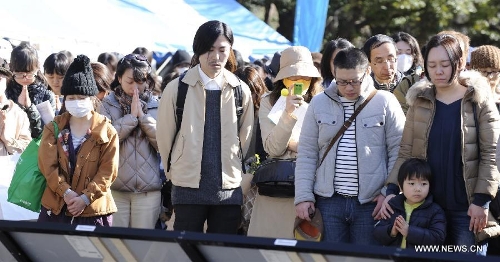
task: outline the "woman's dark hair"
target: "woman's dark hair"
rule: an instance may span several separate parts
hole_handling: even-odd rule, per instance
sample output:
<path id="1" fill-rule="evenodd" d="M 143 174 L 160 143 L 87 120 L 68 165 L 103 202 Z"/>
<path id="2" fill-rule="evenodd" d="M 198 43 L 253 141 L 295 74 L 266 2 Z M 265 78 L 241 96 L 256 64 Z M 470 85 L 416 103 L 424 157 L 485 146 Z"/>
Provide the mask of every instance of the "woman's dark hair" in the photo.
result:
<path id="1" fill-rule="evenodd" d="M 116 71 L 116 63 L 113 62 L 116 62 L 118 60 L 117 56 L 111 53 L 105 52 L 107 53 L 101 53 L 98 57 L 97 61 L 107 66 L 110 66 L 112 70 Z M 113 73 L 112 71 L 111 73 Z"/>
<path id="2" fill-rule="evenodd" d="M 323 91 L 322 82 L 322 78 L 318 77 L 311 77 L 311 83 L 306 93 L 303 97 L 305 102 L 309 103 L 313 96 Z M 273 89 L 270 94 L 270 99 L 271 105 L 275 106 L 274 105 L 281 95 L 281 90 L 287 87 L 283 84 L 283 80 L 279 80 L 273 83 Z"/>
<path id="3" fill-rule="evenodd" d="M 405 180 L 408 179 L 414 178 L 427 180 L 427 181 L 431 182 L 432 174 L 430 166 L 426 160 L 417 158 L 410 158 L 405 161 L 401 166 L 398 173 L 398 185 L 402 188 Z"/>
<path id="4" fill-rule="evenodd" d="M 121 78 L 127 69 L 133 69 L 133 78 L 135 82 L 147 82 L 148 86 L 147 90 L 152 91 L 156 84 L 156 78 L 152 74 L 152 69 L 146 57 L 136 54 L 130 54 L 123 57 L 118 63 L 114 81 L 111 83 L 111 87 L 113 90 L 120 85 L 118 78 Z"/>
<path id="5" fill-rule="evenodd" d="M 395 43 L 396 43 L 400 41 L 406 42 L 410 47 L 412 56 L 413 56 L 413 64 L 411 68 L 414 69 L 418 67 L 419 66 L 423 67 L 423 60 L 419 45 L 416 39 L 411 35 L 405 32 L 398 32 L 392 36 L 393 39 Z"/>
<path id="6" fill-rule="evenodd" d="M 55 74 L 64 76 L 69 67 L 71 63 L 68 58 L 64 53 L 58 52 L 60 53 L 53 53 L 46 58 L 43 65 L 45 75 L 46 74 Z"/>
<path id="7" fill-rule="evenodd" d="M 321 63 L 321 74 L 324 82 L 329 82 L 333 81 L 334 77 L 332 73 L 332 69 L 330 63 L 330 62 L 335 51 L 355 47 L 349 41 L 343 38 L 337 38 L 326 43 L 323 47 Z"/>
<path id="8" fill-rule="evenodd" d="M 246 83 L 249 87 L 251 91 L 254 107 L 254 111 L 257 112 L 260 107 L 261 96 L 267 91 L 266 85 L 261 77 L 258 72 L 257 69 L 252 66 L 245 66 L 238 69 L 233 73 Z"/>
<path id="9" fill-rule="evenodd" d="M 10 65 L 10 72 L 31 72 L 39 70 L 39 60 L 37 50 L 27 42 L 22 42 L 11 51 Z"/>
<path id="10" fill-rule="evenodd" d="M 113 77 L 106 66 L 103 64 L 99 62 L 91 62 L 91 65 L 93 73 L 96 83 L 99 92 L 104 92 L 109 93 L 111 90 L 111 84 L 113 80 Z"/>
<path id="11" fill-rule="evenodd" d="M 15 72 L 31 72 L 36 71 L 36 75 L 35 82 L 43 83 L 45 85 L 47 84 L 45 78 L 41 72 L 39 66 L 39 60 L 37 51 L 29 42 L 23 41 L 17 46 L 13 49 L 11 53 L 10 64 L 10 71 L 14 73 Z"/>
<path id="12" fill-rule="evenodd" d="M 135 54 L 139 54 L 145 56 L 148 60 L 151 64 L 151 62 L 153 58 L 153 53 L 149 51 L 146 47 L 138 47 L 134 49 L 132 53 Z"/>
<path id="13" fill-rule="evenodd" d="M 212 20 L 205 23 L 200 26 L 197 31 L 194 38 L 193 45 L 193 50 L 194 54 L 192 58 L 191 67 L 193 67 L 199 63 L 199 56 L 205 54 L 211 50 L 213 45 L 219 36 L 224 36 L 228 41 L 230 43 L 231 49 L 229 53 L 229 57 L 227 62 L 225 68 L 231 72 L 233 72 L 236 70 L 237 64 L 232 48 L 234 42 L 233 33 L 230 27 L 226 24 L 222 22 L 216 20 Z"/>
<path id="14" fill-rule="evenodd" d="M 451 35 L 445 34 L 439 34 L 434 36 L 430 39 L 426 45 L 426 48 L 424 58 L 425 75 L 432 83 L 427 67 L 429 53 L 431 49 L 436 47 L 441 46 L 445 49 L 449 57 L 452 68 L 452 74 L 447 83 L 451 83 L 457 76 L 459 71 L 462 55 L 462 51 L 459 40 L 455 37 Z"/>

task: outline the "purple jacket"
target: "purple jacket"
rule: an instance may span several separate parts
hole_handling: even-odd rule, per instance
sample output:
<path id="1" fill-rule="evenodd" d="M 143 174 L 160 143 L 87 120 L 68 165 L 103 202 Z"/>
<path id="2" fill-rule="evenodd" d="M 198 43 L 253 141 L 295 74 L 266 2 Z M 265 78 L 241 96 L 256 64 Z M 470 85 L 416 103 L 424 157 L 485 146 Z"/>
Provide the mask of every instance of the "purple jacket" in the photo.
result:
<path id="1" fill-rule="evenodd" d="M 433 202 L 432 195 L 429 195 L 423 204 L 413 210 L 410 218 L 408 234 L 406 240 L 406 248 L 412 248 L 416 245 L 440 245 L 444 243 L 446 234 L 446 218 L 443 209 L 437 204 Z M 406 213 L 404 209 L 404 202 L 405 198 L 403 194 L 399 194 L 389 201 L 389 203 L 395 212 L 390 219 L 385 220 L 381 220 L 376 224 L 373 232 L 374 236 L 381 244 L 386 245 L 401 246 L 402 239 L 402 235 L 398 233 L 396 237 L 391 237 L 390 234 L 395 220 L 397 216 L 402 215 L 406 219 Z"/>

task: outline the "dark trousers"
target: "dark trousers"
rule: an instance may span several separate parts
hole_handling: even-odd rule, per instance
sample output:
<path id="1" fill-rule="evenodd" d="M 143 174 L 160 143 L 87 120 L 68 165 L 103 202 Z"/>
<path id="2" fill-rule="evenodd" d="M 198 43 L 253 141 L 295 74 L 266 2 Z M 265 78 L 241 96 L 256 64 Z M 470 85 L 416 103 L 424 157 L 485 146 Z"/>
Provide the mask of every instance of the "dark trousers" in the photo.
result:
<path id="1" fill-rule="evenodd" d="M 174 231 L 186 231 L 203 232 L 204 223 L 207 221 L 207 233 L 237 234 L 238 229 L 240 225 L 241 213 L 241 205 L 186 205 L 181 204 L 174 206 L 175 217 L 174 226 Z"/>

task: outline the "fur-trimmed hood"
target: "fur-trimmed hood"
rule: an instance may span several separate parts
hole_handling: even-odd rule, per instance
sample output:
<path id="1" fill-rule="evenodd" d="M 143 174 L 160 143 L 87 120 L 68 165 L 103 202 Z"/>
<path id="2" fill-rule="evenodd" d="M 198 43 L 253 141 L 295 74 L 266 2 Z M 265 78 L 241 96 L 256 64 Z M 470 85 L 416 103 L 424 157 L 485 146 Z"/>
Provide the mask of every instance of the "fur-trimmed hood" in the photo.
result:
<path id="1" fill-rule="evenodd" d="M 486 78 L 478 72 L 473 70 L 461 72 L 458 79 L 461 84 L 468 87 L 468 89 L 473 90 L 472 95 L 472 101 L 481 104 L 492 98 L 491 88 Z M 426 78 L 424 78 L 414 84 L 409 90 L 406 96 L 407 105 L 412 106 L 418 97 L 430 98 L 435 97 L 435 92 L 433 84 Z"/>

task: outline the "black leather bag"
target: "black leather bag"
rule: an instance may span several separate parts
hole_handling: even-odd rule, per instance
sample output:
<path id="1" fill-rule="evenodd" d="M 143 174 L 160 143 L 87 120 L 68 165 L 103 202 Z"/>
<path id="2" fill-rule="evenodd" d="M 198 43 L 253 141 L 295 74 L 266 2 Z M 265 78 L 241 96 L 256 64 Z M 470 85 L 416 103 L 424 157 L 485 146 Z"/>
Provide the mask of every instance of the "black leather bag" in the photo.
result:
<path id="1" fill-rule="evenodd" d="M 500 188 L 499 188 L 495 197 L 491 202 L 489 206 L 490 211 L 497 221 L 500 221 Z"/>
<path id="2" fill-rule="evenodd" d="M 294 159 L 267 159 L 256 169 L 252 182 L 256 184 L 260 195 L 285 198 L 294 197 L 295 189 L 294 184 L 296 160 Z"/>

